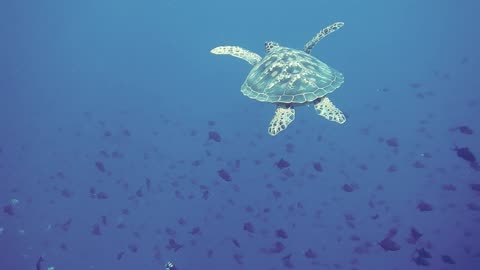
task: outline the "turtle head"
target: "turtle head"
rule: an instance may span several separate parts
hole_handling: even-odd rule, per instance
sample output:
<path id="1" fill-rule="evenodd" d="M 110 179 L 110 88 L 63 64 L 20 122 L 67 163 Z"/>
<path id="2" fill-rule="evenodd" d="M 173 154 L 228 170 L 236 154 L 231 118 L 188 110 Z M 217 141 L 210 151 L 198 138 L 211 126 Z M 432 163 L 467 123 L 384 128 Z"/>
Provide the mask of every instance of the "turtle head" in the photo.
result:
<path id="1" fill-rule="evenodd" d="M 275 42 L 271 41 L 267 41 L 269 42 L 265 42 L 265 49 L 268 54 L 272 49 L 273 49 L 280 46 L 279 45 L 279 44 Z"/>

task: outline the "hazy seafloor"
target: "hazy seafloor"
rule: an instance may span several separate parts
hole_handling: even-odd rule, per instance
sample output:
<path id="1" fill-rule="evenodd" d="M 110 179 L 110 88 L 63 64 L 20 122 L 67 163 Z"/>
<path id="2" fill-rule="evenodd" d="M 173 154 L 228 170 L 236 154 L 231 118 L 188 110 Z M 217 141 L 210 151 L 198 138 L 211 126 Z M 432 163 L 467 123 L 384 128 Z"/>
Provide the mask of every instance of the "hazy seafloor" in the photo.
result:
<path id="1" fill-rule="evenodd" d="M 87 270 L 162 269 L 169 260 L 180 270 L 289 269 L 341 270 L 480 269 L 480 147 L 480 75 L 479 4 L 474 0 L 336 1 L 181 1 L 177 0 L 137 1 L 3 1 L 0 5 L 0 270 L 47 269 Z M 237 58 L 210 54 L 212 48 L 222 45 L 237 45 L 265 56 L 264 41 L 274 40 L 285 46 L 300 49 L 322 28 L 340 20 L 346 25 L 320 42 L 311 54 L 344 74 L 346 82 L 328 97 L 349 117 L 341 126 L 316 115 L 311 105 L 297 108 L 296 119 L 287 130 L 272 138 L 266 130 L 276 107 L 244 97 L 239 89 L 252 66 Z"/>

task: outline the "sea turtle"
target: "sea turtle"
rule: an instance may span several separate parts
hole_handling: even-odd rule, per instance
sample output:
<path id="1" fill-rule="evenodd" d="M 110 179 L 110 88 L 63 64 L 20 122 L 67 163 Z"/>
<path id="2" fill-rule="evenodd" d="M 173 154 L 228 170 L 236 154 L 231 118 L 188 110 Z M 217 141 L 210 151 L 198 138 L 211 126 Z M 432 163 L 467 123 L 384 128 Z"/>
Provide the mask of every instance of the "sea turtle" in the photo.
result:
<path id="1" fill-rule="evenodd" d="M 269 125 L 268 132 L 273 137 L 288 127 L 295 117 L 295 107 L 300 105 L 313 104 L 317 113 L 329 120 L 342 124 L 346 121 L 346 116 L 325 96 L 339 87 L 345 81 L 342 74 L 311 55 L 310 52 L 317 43 L 326 36 L 343 26 L 344 22 L 336 22 L 317 33 L 305 46 L 303 51 L 280 46 L 278 43 L 270 41 L 265 43 L 266 56 L 263 58 L 257 54 L 237 46 L 219 46 L 210 51 L 214 54 L 227 54 L 245 60 L 253 66 L 241 88 L 241 92 L 248 97 L 263 102 L 267 102 L 277 104 L 275 114 Z"/>

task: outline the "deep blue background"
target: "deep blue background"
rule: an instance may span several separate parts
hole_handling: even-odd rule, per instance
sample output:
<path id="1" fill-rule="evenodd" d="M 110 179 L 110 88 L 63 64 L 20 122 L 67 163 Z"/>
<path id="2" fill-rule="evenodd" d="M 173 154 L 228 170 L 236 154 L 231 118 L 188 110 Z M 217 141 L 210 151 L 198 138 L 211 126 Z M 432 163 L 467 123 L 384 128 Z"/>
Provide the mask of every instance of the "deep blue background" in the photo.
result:
<path id="1" fill-rule="evenodd" d="M 34 269 L 38 256 L 46 258 L 42 269 L 52 265 L 59 269 L 160 269 L 170 259 L 182 270 L 215 269 L 286 269 L 281 258 L 290 254 L 295 269 L 424 269 L 410 259 L 416 248 L 426 248 L 433 256 L 428 269 L 480 269 L 480 214 L 466 205 L 480 205 L 480 196 L 469 185 L 480 183 L 480 175 L 452 150 L 455 146 L 468 147 L 479 159 L 480 107 L 478 4 L 474 0 L 334 1 L 181 1 L 177 0 L 137 1 L 2 1 L 0 7 L 0 206 L 8 206 L 15 198 L 14 215 L 0 212 L 0 269 Z M 299 49 L 322 28 L 336 21 L 344 21 L 346 26 L 318 43 L 312 54 L 344 74 L 345 84 L 329 96 L 350 118 L 341 126 L 317 116 L 311 107 L 298 108 L 296 121 L 279 136 L 271 137 L 266 132 L 275 107 L 243 97 L 239 89 L 251 66 L 233 57 L 210 55 L 210 49 L 220 45 L 238 45 L 263 55 L 265 41 L 274 40 L 283 45 Z M 384 251 L 378 244 L 392 228 L 398 230 L 393 239 L 402 247 L 397 251 Z M 414 246 L 406 241 L 413 226 L 424 235 Z M 89 188 L 108 193 L 108 199 L 90 198 Z M 433 211 L 421 212 L 416 207 L 421 200 L 432 204 Z M 267 251 L 278 241 L 286 247 L 279 255 Z M 216 172 L 223 168 L 231 174 L 232 182 L 223 181 Z M 169 238 L 184 246 L 176 252 L 167 249 Z M 467 124 L 475 132 L 469 136 L 453 128 Z M 291 166 L 280 171 L 274 164 L 283 157 Z M 209 130 L 220 133 L 222 142 L 208 140 Z M 450 255 L 457 265 L 444 264 L 439 256 Z M 245 222 L 253 223 L 256 232 L 250 234 L 243 229 Z M 289 239 L 275 237 L 276 229 L 286 230 Z M 60 228 L 70 217 L 72 221 L 68 232 Z M 356 187 L 353 192 L 345 192 L 341 187 L 346 184 Z M 100 224 L 101 235 L 92 234 L 93 225 Z M 397 139 L 398 147 L 387 146 L 387 139 Z M 314 171 L 313 162 L 320 162 L 324 171 Z M 309 248 L 317 254 L 314 259 L 304 256 Z M 103 162 L 106 172 L 96 169 L 95 162 Z M 202 235 L 193 235 L 189 232 L 198 225 Z M 445 185 L 455 185 L 456 191 L 445 190 Z M 147 191 L 146 178 L 151 179 L 151 188 Z M 106 216 L 107 224 L 103 226 L 100 216 Z M 115 257 L 121 252 L 126 252 L 120 260 Z M 201 198 L 208 189 L 209 199 Z M 386 170 L 394 165 L 396 172 Z"/>

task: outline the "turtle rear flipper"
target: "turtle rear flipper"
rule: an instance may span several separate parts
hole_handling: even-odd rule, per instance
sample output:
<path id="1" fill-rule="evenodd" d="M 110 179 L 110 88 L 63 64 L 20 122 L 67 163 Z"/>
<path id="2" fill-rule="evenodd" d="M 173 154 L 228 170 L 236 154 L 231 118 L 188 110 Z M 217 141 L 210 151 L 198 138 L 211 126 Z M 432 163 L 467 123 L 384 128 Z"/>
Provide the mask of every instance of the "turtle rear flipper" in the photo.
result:
<path id="1" fill-rule="evenodd" d="M 342 27 L 345 24 L 342 22 L 337 22 L 328 26 L 323 29 L 318 33 L 308 42 L 306 44 L 304 48 L 304 51 L 310 55 L 311 51 L 316 44 L 322 39 L 326 36 L 332 33 Z"/>
<path id="2" fill-rule="evenodd" d="M 246 61 L 252 65 L 254 65 L 259 62 L 262 58 L 257 54 L 237 46 L 220 46 L 211 50 L 210 52 L 214 54 L 221 55 L 230 55 L 241 59 Z"/>
<path id="3" fill-rule="evenodd" d="M 346 122 L 346 118 L 344 114 L 326 97 L 322 97 L 314 101 L 314 107 L 317 113 L 328 120 L 336 122 L 340 124 L 342 124 Z"/>
<path id="4" fill-rule="evenodd" d="M 293 107 L 285 105 L 277 105 L 276 111 L 274 116 L 270 123 L 268 130 L 268 132 L 271 136 L 275 136 L 276 135 L 288 127 L 289 124 L 292 123 L 295 118 L 295 111 Z"/>

